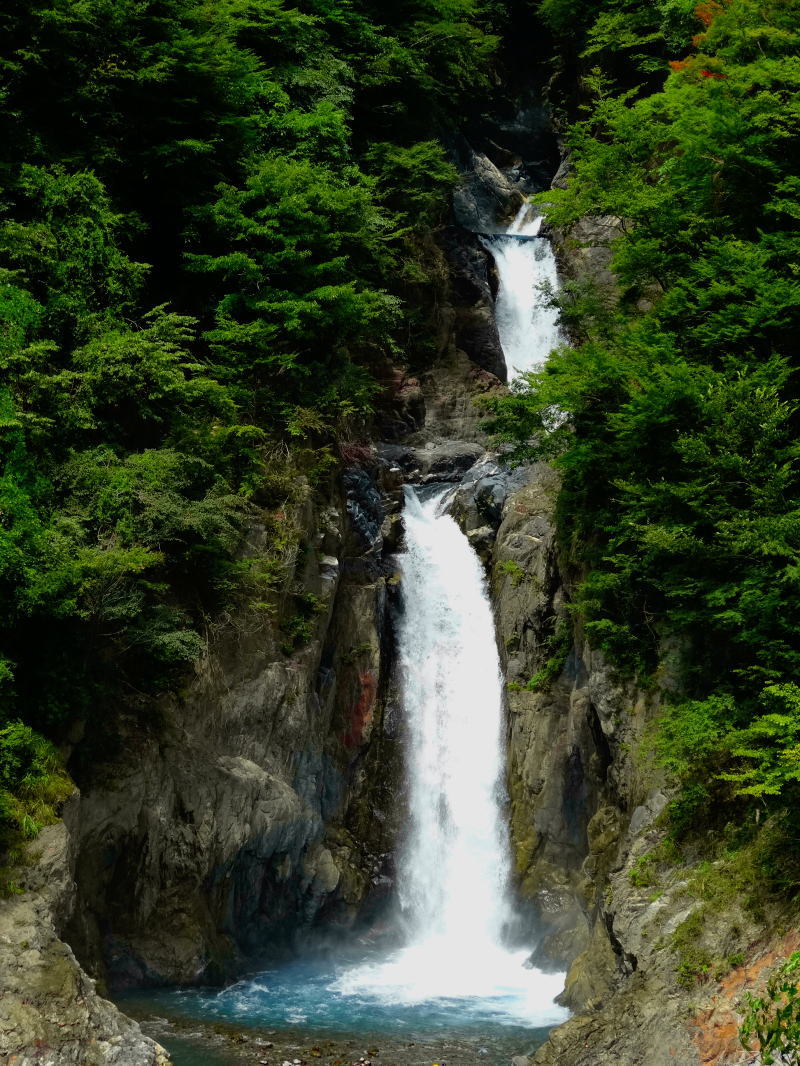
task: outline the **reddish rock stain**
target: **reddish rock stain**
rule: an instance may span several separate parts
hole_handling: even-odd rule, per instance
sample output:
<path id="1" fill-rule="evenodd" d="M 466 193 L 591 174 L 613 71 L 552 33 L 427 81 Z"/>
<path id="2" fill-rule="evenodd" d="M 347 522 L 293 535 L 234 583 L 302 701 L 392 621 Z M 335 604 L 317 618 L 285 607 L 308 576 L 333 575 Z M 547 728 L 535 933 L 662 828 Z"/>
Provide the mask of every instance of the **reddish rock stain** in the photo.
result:
<path id="1" fill-rule="evenodd" d="M 351 715 L 348 731 L 344 738 L 345 747 L 350 748 L 361 746 L 365 741 L 373 721 L 377 692 L 377 680 L 371 672 L 367 671 L 358 674 L 360 693 Z"/>

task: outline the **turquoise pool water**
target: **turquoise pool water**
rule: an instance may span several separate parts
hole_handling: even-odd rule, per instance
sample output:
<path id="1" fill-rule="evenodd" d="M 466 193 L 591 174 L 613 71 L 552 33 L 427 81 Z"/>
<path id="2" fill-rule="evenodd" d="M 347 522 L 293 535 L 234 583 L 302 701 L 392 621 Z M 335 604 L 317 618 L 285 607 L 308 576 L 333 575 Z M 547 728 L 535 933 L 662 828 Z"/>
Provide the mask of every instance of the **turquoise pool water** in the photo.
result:
<path id="1" fill-rule="evenodd" d="M 149 990 L 125 995 L 119 1004 L 146 1021 L 145 1027 L 175 1055 L 176 1066 L 222 1066 L 233 1061 L 225 1050 L 205 1046 L 201 1031 L 212 1033 L 215 1027 L 247 1035 L 249 1042 L 268 1038 L 277 1046 L 287 1046 L 293 1051 L 265 1053 L 270 1064 L 282 1062 L 281 1055 L 303 1058 L 315 1041 L 326 1053 L 313 1052 L 316 1061 L 350 1063 L 357 1049 L 381 1048 L 373 1064 L 430 1064 L 444 1060 L 451 1066 L 474 1063 L 489 1066 L 509 1066 L 512 1056 L 529 1053 L 544 1040 L 550 1027 L 565 1016 L 563 1011 L 548 1001 L 541 1004 L 539 1023 L 523 1020 L 517 988 L 497 989 L 486 995 L 434 997 L 417 1002 L 402 1001 L 396 988 L 383 986 L 371 991 L 367 980 L 371 972 L 380 972 L 381 962 L 367 958 L 355 962 L 301 961 L 264 971 L 224 989 Z M 157 1019 L 163 1030 L 148 1028 L 147 1019 Z M 189 1039 L 184 1034 L 195 1027 Z"/>

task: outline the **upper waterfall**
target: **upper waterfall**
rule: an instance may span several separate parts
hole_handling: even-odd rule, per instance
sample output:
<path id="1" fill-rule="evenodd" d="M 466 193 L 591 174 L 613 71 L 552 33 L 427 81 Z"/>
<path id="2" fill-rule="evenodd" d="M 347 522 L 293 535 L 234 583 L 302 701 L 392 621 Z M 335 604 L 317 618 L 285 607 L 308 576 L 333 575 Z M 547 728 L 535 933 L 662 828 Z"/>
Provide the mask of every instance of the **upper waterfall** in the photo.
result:
<path id="1" fill-rule="evenodd" d="M 558 286 L 557 267 L 550 240 L 539 235 L 543 216 L 535 215 L 532 205 L 524 203 L 506 234 L 480 238 L 493 257 L 498 271 L 499 285 L 495 308 L 498 331 L 510 381 L 543 365 L 551 350 L 559 344 L 558 311 L 550 305 L 545 285 L 554 291 Z"/>

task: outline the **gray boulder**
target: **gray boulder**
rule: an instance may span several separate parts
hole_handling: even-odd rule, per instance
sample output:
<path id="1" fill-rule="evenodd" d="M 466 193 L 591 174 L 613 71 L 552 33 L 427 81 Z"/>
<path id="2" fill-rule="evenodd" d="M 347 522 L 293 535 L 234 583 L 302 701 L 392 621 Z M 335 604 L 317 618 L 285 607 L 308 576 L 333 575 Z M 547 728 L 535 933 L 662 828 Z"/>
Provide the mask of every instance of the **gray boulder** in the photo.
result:
<path id="1" fill-rule="evenodd" d="M 453 197 L 453 210 L 457 222 L 466 229 L 479 233 L 503 233 L 524 201 L 524 196 L 521 190 L 483 154 L 470 149 L 468 166 Z"/>

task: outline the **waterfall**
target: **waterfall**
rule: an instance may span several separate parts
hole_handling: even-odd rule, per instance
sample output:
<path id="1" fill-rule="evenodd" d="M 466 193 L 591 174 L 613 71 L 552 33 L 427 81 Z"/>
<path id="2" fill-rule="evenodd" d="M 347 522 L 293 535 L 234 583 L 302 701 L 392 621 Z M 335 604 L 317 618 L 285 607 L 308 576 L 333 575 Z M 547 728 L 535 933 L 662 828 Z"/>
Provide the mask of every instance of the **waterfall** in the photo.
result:
<path id="1" fill-rule="evenodd" d="M 512 949 L 503 938 L 513 913 L 509 895 L 510 851 L 503 813 L 504 742 L 503 685 L 491 606 L 482 565 L 463 533 L 446 511 L 446 491 L 407 489 L 404 516 L 406 550 L 399 558 L 402 580 L 403 614 L 399 630 L 399 667 L 407 735 L 408 833 L 398 857 L 398 888 L 407 934 L 407 945 L 384 961 L 347 970 L 330 986 L 330 991 L 399 1008 L 439 1001 L 457 1008 L 461 1016 L 543 1027 L 563 1020 L 567 1013 L 552 1001 L 563 985 L 563 974 L 546 974 L 525 965 L 529 951 Z M 549 240 L 539 236 L 540 220 L 525 203 L 506 234 L 482 239 L 496 261 L 500 281 L 496 307 L 498 328 L 511 380 L 540 366 L 560 340 L 556 313 L 541 285 L 557 286 L 556 266 Z"/>
<path id="2" fill-rule="evenodd" d="M 490 1010 L 494 1020 L 544 1026 L 564 1019 L 567 1013 L 552 1003 L 563 982 L 563 975 L 545 974 L 524 965 L 528 952 L 510 949 L 502 940 L 511 910 L 508 893 L 510 858 L 502 807 L 504 759 L 503 685 L 490 602 L 481 562 L 454 520 L 444 512 L 441 492 L 422 500 L 408 487 L 404 514 L 407 550 L 399 557 L 402 577 L 403 615 L 399 632 L 399 656 L 408 752 L 409 831 L 398 861 L 398 886 L 408 933 L 408 945 L 384 963 L 359 967 L 340 976 L 332 988 L 345 994 L 375 997 L 401 1006 L 435 1000 L 459 1000 L 459 1011 Z"/>
<path id="3" fill-rule="evenodd" d="M 408 551 L 401 557 L 404 614 L 399 634 L 400 665 L 409 741 L 408 763 L 410 831 L 401 863 L 400 897 L 417 942 L 439 941 L 457 951 L 467 943 L 484 947 L 499 943 L 507 920 L 508 844 L 499 806 L 503 761 L 502 682 L 492 614 L 480 561 L 453 519 L 439 513 L 441 496 L 421 504 L 413 490 L 407 489 L 404 517 Z"/>
<path id="4" fill-rule="evenodd" d="M 549 306 L 547 293 L 541 287 L 545 283 L 554 291 L 558 286 L 557 268 L 550 241 L 539 234 L 543 217 L 534 215 L 532 206 L 526 202 L 522 207 L 505 235 L 480 238 L 493 257 L 500 277 L 495 309 L 498 330 L 508 370 L 509 381 L 541 366 L 560 341 L 557 310 Z"/>

